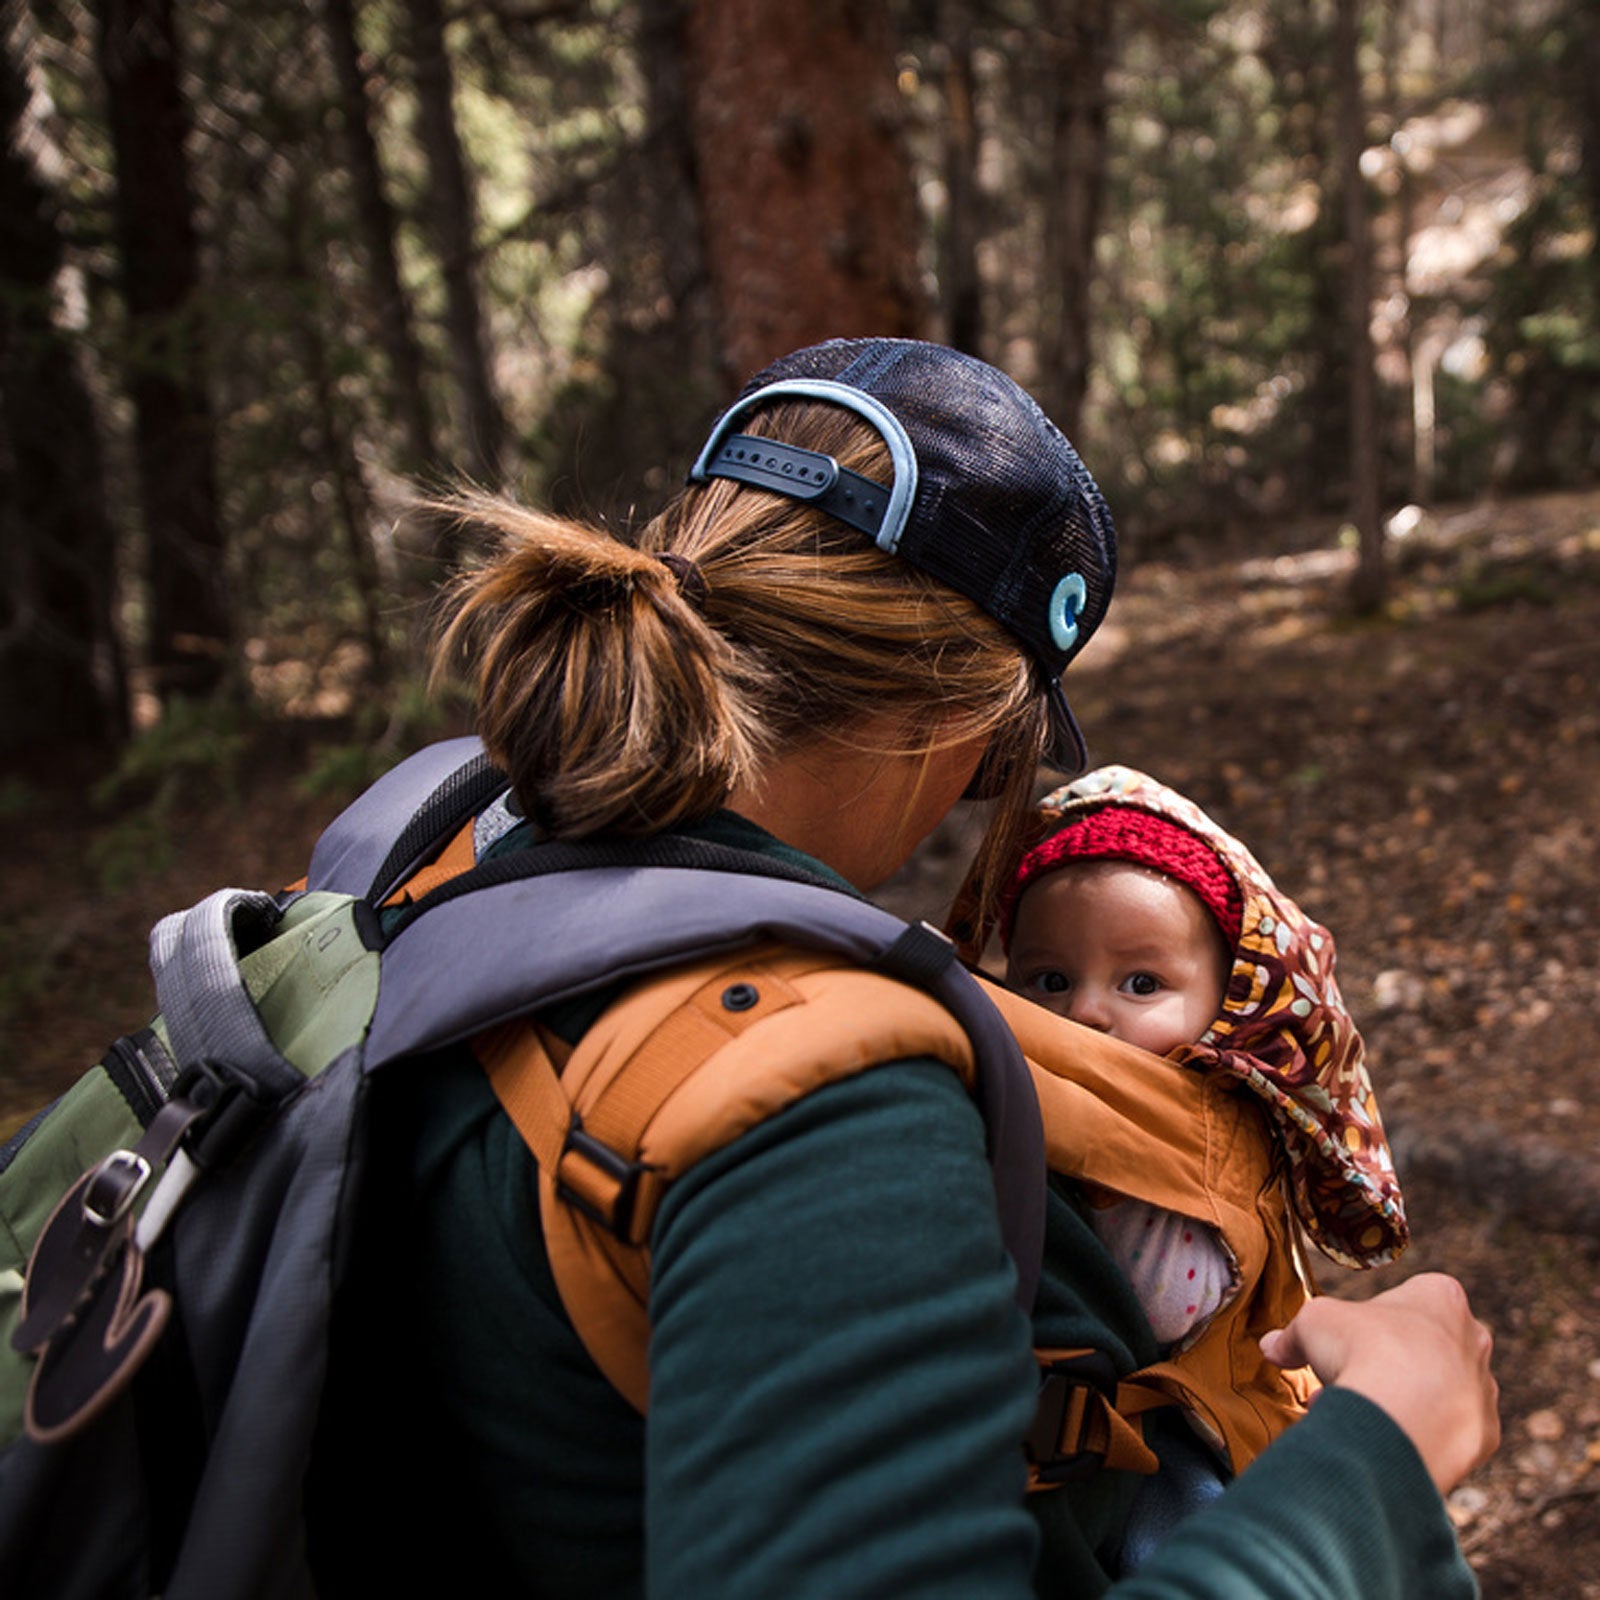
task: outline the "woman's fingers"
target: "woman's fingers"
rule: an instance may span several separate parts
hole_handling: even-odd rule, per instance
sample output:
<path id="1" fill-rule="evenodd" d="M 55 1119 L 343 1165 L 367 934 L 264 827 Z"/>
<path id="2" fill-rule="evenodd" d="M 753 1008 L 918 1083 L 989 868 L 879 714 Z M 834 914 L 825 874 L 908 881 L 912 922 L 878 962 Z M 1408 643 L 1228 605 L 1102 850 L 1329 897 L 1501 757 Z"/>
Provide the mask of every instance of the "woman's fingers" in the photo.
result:
<path id="1" fill-rule="evenodd" d="M 1446 1492 L 1493 1453 L 1499 1444 L 1498 1387 L 1491 1370 L 1492 1337 L 1474 1315 L 1459 1282 L 1442 1274 L 1421 1274 L 1366 1302 L 1350 1302 L 1322 1296 L 1311 1301 L 1286 1328 L 1264 1335 L 1260 1345 L 1267 1358 L 1282 1366 L 1310 1365 L 1323 1382 L 1360 1392 L 1387 1411 L 1412 1439 L 1441 1492 Z"/>

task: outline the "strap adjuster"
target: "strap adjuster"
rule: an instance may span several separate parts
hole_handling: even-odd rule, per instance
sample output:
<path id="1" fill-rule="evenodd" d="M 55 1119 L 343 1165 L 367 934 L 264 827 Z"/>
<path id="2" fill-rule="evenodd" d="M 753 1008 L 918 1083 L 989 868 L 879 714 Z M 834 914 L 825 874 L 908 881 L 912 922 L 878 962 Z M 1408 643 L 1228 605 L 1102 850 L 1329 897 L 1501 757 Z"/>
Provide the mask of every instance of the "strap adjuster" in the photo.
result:
<path id="1" fill-rule="evenodd" d="M 208 1170 L 224 1166 L 250 1140 L 271 1111 L 275 1102 L 265 1097 L 256 1081 L 223 1063 L 201 1059 L 182 1070 L 172 1090 L 172 1101 L 185 1100 L 200 1113 L 184 1137 L 184 1146 L 197 1166 Z"/>
<path id="2" fill-rule="evenodd" d="M 641 1180 L 650 1169 L 642 1163 L 630 1161 L 584 1131 L 578 1112 L 573 1113 L 555 1175 L 557 1195 L 621 1240 L 632 1244 L 631 1229 Z M 578 1163 L 569 1162 L 568 1155 L 581 1158 Z"/>
<path id="3" fill-rule="evenodd" d="M 1105 1466 L 1110 1443 L 1103 1410 L 1114 1410 L 1118 1384 L 1116 1370 L 1106 1352 L 1094 1350 L 1055 1359 L 1042 1374 L 1034 1420 L 1024 1440 L 1024 1450 L 1039 1483 L 1051 1485 L 1088 1478 Z"/>
<path id="4" fill-rule="evenodd" d="M 153 1170 L 151 1163 L 144 1155 L 130 1149 L 117 1149 L 106 1155 L 92 1172 L 84 1188 L 80 1202 L 82 1219 L 86 1227 L 106 1234 L 127 1216 L 147 1184 Z"/>

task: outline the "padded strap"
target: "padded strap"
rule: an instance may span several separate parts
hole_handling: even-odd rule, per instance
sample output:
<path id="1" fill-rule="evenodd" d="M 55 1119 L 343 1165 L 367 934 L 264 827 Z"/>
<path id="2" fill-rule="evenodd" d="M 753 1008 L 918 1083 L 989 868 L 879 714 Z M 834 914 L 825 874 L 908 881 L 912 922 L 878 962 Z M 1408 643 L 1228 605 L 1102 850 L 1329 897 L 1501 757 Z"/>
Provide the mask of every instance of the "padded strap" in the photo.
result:
<path id="1" fill-rule="evenodd" d="M 660 1200 L 673 1179 L 812 1090 L 883 1062 L 923 1055 L 946 1061 L 972 1086 L 975 1074 L 971 1041 L 951 1014 L 927 993 L 816 952 L 772 950 L 707 961 L 637 986 L 587 1031 L 559 1080 L 542 1031 L 523 1019 L 474 1042 L 499 1097 L 540 1166 L 541 1217 L 551 1268 L 574 1326 L 603 1373 L 642 1413 L 648 1402 L 650 1231 Z"/>
<path id="2" fill-rule="evenodd" d="M 574 996 L 682 965 L 686 958 L 730 952 L 769 942 L 824 951 L 871 968 L 901 939 L 907 925 L 891 914 L 834 887 L 756 876 L 765 857 L 708 846 L 718 870 L 667 865 L 668 850 L 696 845 L 682 840 L 646 842 L 647 868 L 551 869 L 553 859 L 584 860 L 580 847 L 542 846 L 493 860 L 437 888 L 411 909 L 384 953 L 384 974 L 366 1051 L 366 1071 L 375 1071 L 391 1060 L 473 1037 L 495 1024 Z M 928 980 L 927 991 L 961 1023 L 980 1063 L 975 1091 L 984 1120 L 1001 1222 L 1018 1274 L 1018 1302 L 1030 1309 L 1042 1253 L 1045 1171 L 1043 1135 L 1034 1088 L 1016 1040 L 972 975 L 952 959 Z"/>
<path id="3" fill-rule="evenodd" d="M 329 889 L 381 901 L 437 847 L 438 841 L 490 803 L 506 786 L 506 778 L 492 765 L 477 738 L 460 738 L 429 745 L 392 769 L 362 794 L 322 833 L 312 855 L 306 883 L 310 889 Z"/>
<path id="4" fill-rule="evenodd" d="M 172 1055 L 180 1070 L 202 1062 L 222 1062 L 274 1095 L 288 1093 L 304 1080 L 273 1046 L 240 974 L 237 930 L 253 921 L 267 934 L 281 916 L 275 899 L 263 893 L 223 888 L 186 912 L 174 913 L 158 923 L 150 938 L 150 959 L 159 1006 L 172 1046 Z"/>

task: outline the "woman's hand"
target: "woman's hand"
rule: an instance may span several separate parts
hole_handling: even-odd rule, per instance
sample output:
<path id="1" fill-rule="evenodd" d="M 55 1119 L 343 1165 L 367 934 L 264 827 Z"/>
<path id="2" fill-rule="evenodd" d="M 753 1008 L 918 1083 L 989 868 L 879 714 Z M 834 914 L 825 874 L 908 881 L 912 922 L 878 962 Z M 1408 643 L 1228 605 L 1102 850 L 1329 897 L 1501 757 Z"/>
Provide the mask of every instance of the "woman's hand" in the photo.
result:
<path id="1" fill-rule="evenodd" d="M 1286 1327 L 1263 1336 L 1260 1346 L 1266 1358 L 1283 1367 L 1310 1365 L 1323 1382 L 1359 1392 L 1383 1408 L 1411 1438 L 1442 1495 L 1493 1454 L 1499 1443 L 1498 1386 L 1490 1370 L 1491 1334 L 1473 1315 L 1460 1283 L 1443 1274 L 1421 1274 L 1365 1302 L 1352 1302 L 1324 1296 L 1311 1300 Z"/>

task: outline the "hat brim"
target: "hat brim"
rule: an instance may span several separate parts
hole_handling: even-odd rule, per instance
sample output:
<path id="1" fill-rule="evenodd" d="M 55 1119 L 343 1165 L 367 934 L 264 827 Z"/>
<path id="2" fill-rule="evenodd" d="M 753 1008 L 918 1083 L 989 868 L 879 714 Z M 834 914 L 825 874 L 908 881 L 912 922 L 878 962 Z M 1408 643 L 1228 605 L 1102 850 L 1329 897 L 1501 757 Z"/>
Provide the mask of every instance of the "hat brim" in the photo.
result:
<path id="1" fill-rule="evenodd" d="M 1049 716 L 1049 739 L 1043 754 L 1043 763 L 1065 776 L 1075 776 L 1086 770 L 1089 763 L 1086 743 L 1057 678 L 1050 681 L 1046 693 Z"/>

